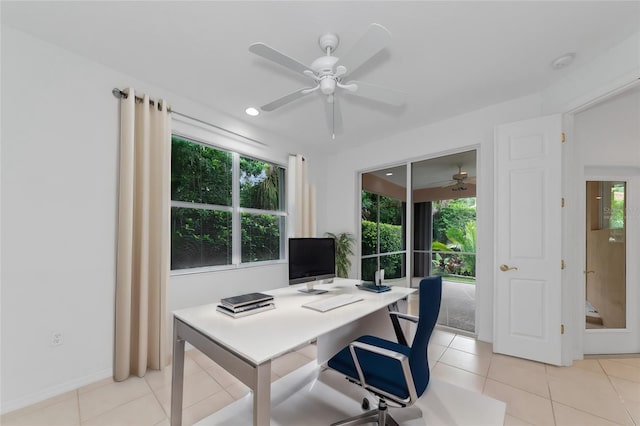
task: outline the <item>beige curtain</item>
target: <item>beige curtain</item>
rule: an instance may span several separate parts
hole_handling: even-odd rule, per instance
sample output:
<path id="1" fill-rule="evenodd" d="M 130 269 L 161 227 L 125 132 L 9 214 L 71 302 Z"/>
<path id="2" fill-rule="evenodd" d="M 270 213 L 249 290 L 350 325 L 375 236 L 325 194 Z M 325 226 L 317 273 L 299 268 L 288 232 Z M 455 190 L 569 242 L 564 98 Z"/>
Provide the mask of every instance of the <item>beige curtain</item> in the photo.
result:
<path id="1" fill-rule="evenodd" d="M 288 181 L 289 193 L 288 209 L 290 220 L 289 237 L 316 237 L 315 191 L 315 187 L 309 184 L 307 177 L 307 162 L 303 155 L 289 155 Z"/>
<path id="2" fill-rule="evenodd" d="M 143 102 L 136 102 L 134 89 L 125 90 L 128 96 L 121 99 L 121 118 L 117 260 L 114 377 L 116 381 L 124 380 L 132 374 L 143 377 L 147 368 L 162 369 L 169 361 L 166 323 L 167 311 L 166 291 L 169 274 L 170 232 L 170 171 L 171 127 L 168 106 L 161 100 L 151 106 L 148 96 L 139 94 Z"/>

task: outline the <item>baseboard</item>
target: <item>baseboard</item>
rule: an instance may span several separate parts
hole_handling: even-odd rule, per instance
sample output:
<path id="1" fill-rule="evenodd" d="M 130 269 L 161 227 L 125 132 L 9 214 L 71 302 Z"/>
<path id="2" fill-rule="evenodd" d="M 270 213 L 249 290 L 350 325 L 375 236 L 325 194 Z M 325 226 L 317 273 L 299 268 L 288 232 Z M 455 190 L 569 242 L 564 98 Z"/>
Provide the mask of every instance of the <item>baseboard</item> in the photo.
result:
<path id="1" fill-rule="evenodd" d="M 32 394 L 6 402 L 0 406 L 0 414 L 4 414 L 48 399 L 62 394 L 99 381 L 112 376 L 113 372 L 112 368 L 108 368 L 80 378 L 58 385 L 54 386 Z"/>

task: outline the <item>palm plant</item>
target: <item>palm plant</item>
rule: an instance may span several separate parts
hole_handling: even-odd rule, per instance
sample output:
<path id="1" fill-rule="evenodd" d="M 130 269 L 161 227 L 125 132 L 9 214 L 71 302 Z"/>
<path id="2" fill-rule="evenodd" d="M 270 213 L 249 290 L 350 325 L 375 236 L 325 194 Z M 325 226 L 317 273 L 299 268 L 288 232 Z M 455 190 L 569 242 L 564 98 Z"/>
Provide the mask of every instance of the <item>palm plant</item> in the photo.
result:
<path id="1" fill-rule="evenodd" d="M 355 241 L 355 237 L 349 233 L 342 233 L 336 234 L 328 232 L 325 235 L 334 239 L 335 240 L 336 256 L 336 272 L 338 277 L 344 278 L 348 278 L 348 273 L 351 266 L 351 261 L 349 256 L 354 254 L 353 249 L 353 245 Z"/>

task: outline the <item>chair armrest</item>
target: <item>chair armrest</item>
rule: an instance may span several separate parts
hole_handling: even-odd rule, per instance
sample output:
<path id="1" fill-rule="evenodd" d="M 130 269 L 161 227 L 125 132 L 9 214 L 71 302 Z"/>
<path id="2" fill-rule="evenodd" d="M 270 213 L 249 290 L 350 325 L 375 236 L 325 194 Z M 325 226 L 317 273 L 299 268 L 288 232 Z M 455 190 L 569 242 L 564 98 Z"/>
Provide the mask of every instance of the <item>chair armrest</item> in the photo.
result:
<path id="1" fill-rule="evenodd" d="M 418 316 L 410 315 L 395 311 L 390 311 L 389 314 L 396 317 L 407 320 L 411 322 L 416 323 L 420 320 Z"/>
<path id="2" fill-rule="evenodd" d="M 411 373 L 409 362 L 409 358 L 405 355 L 398 352 L 376 346 L 361 342 L 355 341 L 350 343 L 349 348 L 359 377 L 360 383 L 362 387 L 383 395 L 395 401 L 408 405 L 412 404 L 417 398 L 417 394 Z M 409 392 L 409 399 L 401 399 L 399 396 L 391 394 L 383 390 L 367 384 L 364 375 L 363 371 L 356 353 L 356 348 L 380 355 L 400 362 L 405 382 Z"/>

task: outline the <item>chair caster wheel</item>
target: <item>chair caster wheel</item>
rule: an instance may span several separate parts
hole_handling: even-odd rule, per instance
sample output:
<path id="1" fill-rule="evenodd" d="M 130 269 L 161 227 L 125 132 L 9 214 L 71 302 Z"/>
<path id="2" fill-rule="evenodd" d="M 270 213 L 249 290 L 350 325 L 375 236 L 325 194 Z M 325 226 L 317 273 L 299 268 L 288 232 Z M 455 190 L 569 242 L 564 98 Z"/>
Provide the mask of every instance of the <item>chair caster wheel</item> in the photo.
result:
<path id="1" fill-rule="evenodd" d="M 362 405 L 361 405 L 363 410 L 368 410 L 370 408 L 370 404 L 368 399 L 367 398 L 363 398 Z"/>

